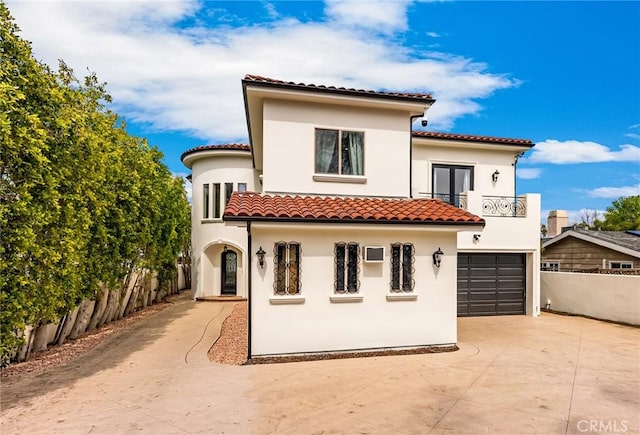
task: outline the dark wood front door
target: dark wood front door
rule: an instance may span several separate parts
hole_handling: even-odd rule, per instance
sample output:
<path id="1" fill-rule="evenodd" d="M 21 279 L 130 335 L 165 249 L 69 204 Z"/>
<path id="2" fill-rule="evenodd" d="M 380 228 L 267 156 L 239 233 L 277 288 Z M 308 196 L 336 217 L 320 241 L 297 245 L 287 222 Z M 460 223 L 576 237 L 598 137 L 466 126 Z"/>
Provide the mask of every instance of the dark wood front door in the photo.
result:
<path id="1" fill-rule="evenodd" d="M 221 254 L 221 295 L 237 295 L 237 254 L 231 250 L 227 250 Z"/>

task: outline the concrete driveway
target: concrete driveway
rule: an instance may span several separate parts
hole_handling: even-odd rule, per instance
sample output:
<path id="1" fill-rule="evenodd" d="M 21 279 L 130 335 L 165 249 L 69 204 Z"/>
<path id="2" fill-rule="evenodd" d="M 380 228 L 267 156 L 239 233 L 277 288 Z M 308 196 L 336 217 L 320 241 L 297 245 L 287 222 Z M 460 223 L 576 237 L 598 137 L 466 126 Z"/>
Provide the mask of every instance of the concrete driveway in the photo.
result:
<path id="1" fill-rule="evenodd" d="M 194 302 L 183 296 L 176 298 L 173 306 L 135 325 L 132 329 L 69 364 L 40 374 L 2 380 L 1 434 L 123 434 L 134 433 L 167 434 L 369 433 L 373 434 L 448 433 L 560 434 L 567 433 L 640 433 L 640 329 L 580 318 L 543 314 L 539 319 L 520 316 L 458 319 L 460 351 L 449 353 L 352 359 L 251 366 L 227 366 L 210 363 L 205 354 L 219 333 L 222 320 L 231 312 L 231 304 Z"/>

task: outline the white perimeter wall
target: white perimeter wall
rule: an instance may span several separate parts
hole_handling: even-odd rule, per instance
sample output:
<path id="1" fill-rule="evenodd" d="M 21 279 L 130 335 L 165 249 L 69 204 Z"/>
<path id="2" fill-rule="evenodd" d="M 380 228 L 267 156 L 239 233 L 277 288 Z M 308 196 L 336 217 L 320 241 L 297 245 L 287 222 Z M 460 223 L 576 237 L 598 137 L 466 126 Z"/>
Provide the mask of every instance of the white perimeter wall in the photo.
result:
<path id="1" fill-rule="evenodd" d="M 559 272 L 550 272 L 542 271 L 541 276 L 541 307 L 546 307 L 549 300 L 551 310 L 584 315 L 600 319 L 623 322 L 640 326 L 640 276 L 594 274 Z"/>
<path id="2" fill-rule="evenodd" d="M 456 233 L 452 231 L 420 230 L 392 225 L 344 225 L 340 227 L 324 225 L 284 226 L 278 227 L 252 223 L 252 252 L 262 246 L 267 253 L 264 271 L 258 267 L 256 257 L 252 256 L 252 355 L 261 355 L 428 345 L 440 345 L 456 343 L 456 268 L 457 262 Z M 334 294 L 334 243 L 356 241 L 362 247 L 366 245 L 380 245 L 385 247 L 385 261 L 378 264 L 360 263 L 360 293 L 363 297 L 362 302 L 336 303 L 329 300 Z M 274 272 L 273 251 L 274 241 L 301 242 L 301 294 L 305 303 L 292 305 L 275 305 L 269 300 L 275 297 L 273 287 Z M 415 292 L 418 296 L 414 301 L 388 301 L 390 277 L 390 258 L 389 245 L 393 242 L 412 242 L 415 247 Z M 440 247 L 445 253 L 440 270 L 433 266 L 432 253 Z"/>

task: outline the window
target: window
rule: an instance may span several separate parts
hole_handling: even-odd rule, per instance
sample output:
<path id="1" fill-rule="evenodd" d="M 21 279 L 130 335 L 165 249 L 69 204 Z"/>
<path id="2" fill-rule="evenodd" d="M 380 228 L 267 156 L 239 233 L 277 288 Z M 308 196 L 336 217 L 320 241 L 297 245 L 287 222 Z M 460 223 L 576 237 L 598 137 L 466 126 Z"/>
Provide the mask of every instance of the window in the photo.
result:
<path id="1" fill-rule="evenodd" d="M 316 129 L 315 146 L 315 172 L 322 174 L 359 175 L 364 175 L 364 133 L 360 132 L 320 129 Z"/>
<path id="2" fill-rule="evenodd" d="M 210 197 L 209 193 L 210 185 L 208 184 L 204 184 L 203 187 L 203 216 L 204 220 L 209 218 L 210 203 Z"/>
<path id="3" fill-rule="evenodd" d="M 360 249 L 358 244 L 353 242 L 346 243 L 342 242 L 335 244 L 335 289 L 336 293 L 358 293 L 360 283 L 358 278 L 359 272 Z"/>
<path id="4" fill-rule="evenodd" d="M 247 183 L 238 183 L 238 192 L 246 192 L 247 190 Z"/>
<path id="5" fill-rule="evenodd" d="M 610 261 L 610 269 L 633 269 L 633 262 L 625 261 Z"/>
<path id="6" fill-rule="evenodd" d="M 399 243 L 395 243 L 391 245 L 391 292 L 412 292 L 414 287 L 413 272 L 414 256 L 415 252 L 413 244 L 407 243 L 403 244 Z"/>
<path id="7" fill-rule="evenodd" d="M 229 201 L 233 192 L 233 183 L 225 183 L 225 206 Z"/>
<path id="8" fill-rule="evenodd" d="M 560 263 L 557 261 L 547 261 L 541 263 L 541 270 L 544 271 L 548 271 L 559 272 L 560 270 Z"/>
<path id="9" fill-rule="evenodd" d="M 459 206 L 459 194 L 473 189 L 473 167 L 467 166 L 441 165 L 433 165 L 433 176 L 432 178 L 433 196 L 456 206 Z"/>
<path id="10" fill-rule="evenodd" d="M 277 295 L 295 295 L 300 293 L 300 244 L 296 242 L 277 242 L 274 247 L 275 276 L 274 283 L 274 293 Z"/>
<path id="11" fill-rule="evenodd" d="M 221 218 L 220 196 L 220 183 L 214 183 L 213 186 L 213 217 L 217 219 Z"/>

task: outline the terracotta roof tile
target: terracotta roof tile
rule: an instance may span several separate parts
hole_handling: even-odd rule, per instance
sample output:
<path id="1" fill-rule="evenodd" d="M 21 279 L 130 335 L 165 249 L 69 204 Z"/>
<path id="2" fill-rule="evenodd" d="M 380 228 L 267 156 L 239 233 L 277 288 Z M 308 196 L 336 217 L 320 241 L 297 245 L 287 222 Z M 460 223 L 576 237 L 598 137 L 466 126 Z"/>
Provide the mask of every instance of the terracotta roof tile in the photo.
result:
<path id="1" fill-rule="evenodd" d="M 316 196 L 265 195 L 253 192 L 242 193 L 233 193 L 224 211 L 224 220 L 248 220 L 257 221 L 274 220 L 289 221 L 308 220 L 318 222 L 345 223 L 384 223 L 421 224 L 484 225 L 485 220 L 475 215 L 437 199 L 400 199 L 324 197 Z"/>
<path id="2" fill-rule="evenodd" d="M 331 86 L 301 83 L 297 83 L 290 81 L 284 81 L 256 75 L 246 74 L 242 83 L 264 84 L 282 88 L 308 90 L 325 92 L 378 97 L 386 97 L 398 99 L 409 100 L 432 103 L 435 101 L 430 94 L 425 93 L 390 92 Z"/>
<path id="3" fill-rule="evenodd" d="M 427 131 L 413 131 L 411 136 L 416 137 L 433 138 L 449 140 L 455 140 L 492 143 L 512 145 L 522 145 L 530 147 L 534 146 L 531 140 L 527 139 L 504 138 L 487 136 L 450 133 L 446 133 Z"/>
<path id="4" fill-rule="evenodd" d="M 185 157 L 191 154 L 202 151 L 230 150 L 235 151 L 244 151 L 251 152 L 250 145 L 244 144 L 230 143 L 232 144 L 226 144 L 206 145 L 198 146 L 190 149 L 182 153 L 181 160 L 184 160 Z"/>

